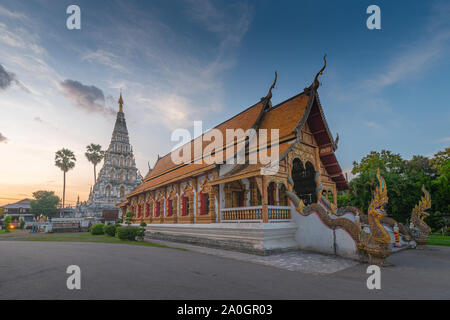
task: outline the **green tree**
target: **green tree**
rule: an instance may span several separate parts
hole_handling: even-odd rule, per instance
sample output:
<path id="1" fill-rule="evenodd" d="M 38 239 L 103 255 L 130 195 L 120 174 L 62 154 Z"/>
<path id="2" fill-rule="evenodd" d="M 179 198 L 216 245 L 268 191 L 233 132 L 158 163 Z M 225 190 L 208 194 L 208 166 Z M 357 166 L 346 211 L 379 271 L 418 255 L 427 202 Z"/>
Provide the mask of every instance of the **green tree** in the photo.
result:
<path id="1" fill-rule="evenodd" d="M 378 184 L 376 174 L 378 167 L 386 183 L 388 191 L 389 202 L 386 208 L 388 214 L 398 221 L 405 223 L 408 218 L 413 207 L 420 197 L 421 193 L 420 188 L 422 184 L 413 180 L 406 174 L 408 166 L 415 169 L 410 172 L 415 172 L 426 165 L 426 160 L 419 157 L 414 158 L 412 162 L 404 161 L 400 155 L 384 149 L 380 152 L 372 151 L 359 162 L 354 161 L 352 174 L 358 174 L 357 178 L 353 179 L 350 183 L 351 190 L 345 196 L 341 195 L 338 205 L 352 205 L 357 207 L 366 212 L 371 201 L 373 192 Z M 420 178 L 416 180 L 422 181 Z"/>
<path id="2" fill-rule="evenodd" d="M 92 163 L 94 167 L 94 184 L 96 181 L 96 165 L 101 162 L 104 157 L 105 151 L 101 150 L 101 145 L 91 143 L 91 144 L 87 146 L 87 151 L 85 155 L 88 160 L 88 161 Z"/>
<path id="3" fill-rule="evenodd" d="M 439 212 L 449 214 L 450 212 L 450 158 L 442 163 L 439 172 L 439 176 L 431 183 L 432 209 Z"/>
<path id="4" fill-rule="evenodd" d="M 442 166 L 445 162 L 450 160 L 450 146 L 443 151 L 440 151 L 435 154 L 431 161 L 431 164 L 434 169 L 439 171 Z"/>
<path id="5" fill-rule="evenodd" d="M 54 216 L 57 212 L 57 207 L 61 199 L 52 191 L 47 191 L 41 190 L 33 193 L 34 200 L 30 201 L 31 212 L 36 215 L 42 214 L 48 217 Z"/>
<path id="6" fill-rule="evenodd" d="M 439 152 L 432 160 L 420 155 L 413 156 L 411 160 L 404 161 L 401 156 L 385 149 L 380 152 L 372 151 L 359 162 L 355 162 L 352 172 L 359 175 L 349 183 L 351 190 L 341 192 L 338 196 L 338 206 L 345 206 L 350 205 L 355 206 L 366 212 L 372 197 L 372 193 L 378 183 L 376 176 L 376 170 L 380 167 L 380 171 L 386 182 L 388 191 L 389 202 L 386 208 L 388 214 L 400 222 L 405 223 L 409 218 L 413 207 L 418 203 L 422 196 L 421 186 L 424 185 L 431 194 L 432 202 L 432 207 L 429 211 L 430 215 L 428 222 L 438 226 L 443 216 L 450 211 L 450 161 L 444 152 Z"/>
<path id="7" fill-rule="evenodd" d="M 352 173 L 355 174 L 366 172 L 376 171 L 379 168 L 381 172 L 400 172 L 403 170 L 405 163 L 401 156 L 398 154 L 394 154 L 388 150 L 382 150 L 381 152 L 373 151 L 362 159 L 360 163 L 355 162 L 354 160 L 353 165 Z"/>
<path id="8" fill-rule="evenodd" d="M 71 150 L 63 148 L 55 153 L 55 165 L 63 171 L 63 197 L 62 206 L 64 209 L 65 205 L 65 196 L 66 178 L 66 174 L 67 172 L 75 167 L 75 163 L 76 159 L 74 154 Z"/>
<path id="9" fill-rule="evenodd" d="M 4 220 L 3 221 L 3 228 L 5 231 L 6 232 L 10 232 L 9 226 L 11 222 L 11 216 L 6 216 Z"/>

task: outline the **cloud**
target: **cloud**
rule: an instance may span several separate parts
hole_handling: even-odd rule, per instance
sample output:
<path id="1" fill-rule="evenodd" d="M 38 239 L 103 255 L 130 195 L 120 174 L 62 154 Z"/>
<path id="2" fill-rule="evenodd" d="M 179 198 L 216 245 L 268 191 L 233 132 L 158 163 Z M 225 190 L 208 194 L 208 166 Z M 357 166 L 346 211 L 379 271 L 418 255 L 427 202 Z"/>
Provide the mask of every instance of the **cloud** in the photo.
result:
<path id="1" fill-rule="evenodd" d="M 105 106 L 105 99 L 104 94 L 102 90 L 95 86 L 88 86 L 74 80 L 67 79 L 60 83 L 61 88 L 62 87 L 64 96 L 74 101 L 74 105 L 79 108 L 89 112 L 94 112 L 106 115 L 113 115 L 116 113 L 112 109 Z"/>
<path id="2" fill-rule="evenodd" d="M 368 127 L 375 129 L 382 129 L 382 126 L 376 122 L 374 121 L 366 121 L 365 124 Z"/>
<path id="3" fill-rule="evenodd" d="M 96 62 L 104 65 L 110 68 L 117 70 L 121 72 L 128 72 L 129 71 L 118 62 L 119 58 L 119 57 L 112 53 L 101 49 L 96 50 L 98 51 L 92 51 L 87 53 L 82 56 L 82 60 L 84 61 L 88 61 L 94 63 Z"/>
<path id="4" fill-rule="evenodd" d="M 28 17 L 22 13 L 16 12 L 11 11 L 1 6 L 0 7 L 0 15 L 11 19 L 15 19 L 25 21 L 29 20 L 28 19 Z"/>
<path id="5" fill-rule="evenodd" d="M 13 83 L 15 79 L 15 75 L 5 70 L 3 66 L 0 63 L 0 89 L 5 89 L 9 87 Z"/>
<path id="6" fill-rule="evenodd" d="M 423 35 L 416 41 L 406 46 L 406 49 L 398 50 L 398 53 L 392 57 L 384 68 L 374 76 L 362 82 L 362 86 L 366 89 L 373 92 L 378 92 L 383 89 L 426 71 L 437 64 L 441 58 L 445 56 L 450 49 L 449 43 L 450 37 L 450 5 L 441 1 L 435 3 L 432 9 L 432 13 Z"/>
<path id="7" fill-rule="evenodd" d="M 8 139 L 1 133 L 0 134 L 0 143 L 7 143 Z"/>
<path id="8" fill-rule="evenodd" d="M 436 142 L 439 143 L 446 143 L 450 142 L 450 137 L 444 137 L 442 138 L 437 140 Z"/>

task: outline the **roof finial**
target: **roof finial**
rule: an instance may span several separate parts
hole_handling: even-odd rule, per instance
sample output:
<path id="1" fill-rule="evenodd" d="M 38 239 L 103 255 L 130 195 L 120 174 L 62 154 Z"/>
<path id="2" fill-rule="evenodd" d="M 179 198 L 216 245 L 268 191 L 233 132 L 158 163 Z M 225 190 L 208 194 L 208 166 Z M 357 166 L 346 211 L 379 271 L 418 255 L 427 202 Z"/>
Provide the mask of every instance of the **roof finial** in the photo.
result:
<path id="1" fill-rule="evenodd" d="M 327 54 L 325 54 L 323 59 L 324 61 L 324 65 L 321 70 L 317 73 L 314 79 L 313 85 L 314 89 L 317 89 L 320 85 L 319 81 L 318 80 L 319 75 L 322 75 L 324 70 L 325 70 L 327 63 L 326 58 Z"/>
<path id="2" fill-rule="evenodd" d="M 272 97 L 272 89 L 274 88 L 277 81 L 277 73 L 275 70 L 275 78 L 273 83 L 269 89 L 268 93 L 266 97 L 261 98 L 261 100 L 265 100 L 267 104 L 268 107 L 272 106 L 271 105 L 271 101 L 270 101 Z"/>
<path id="3" fill-rule="evenodd" d="M 122 93 L 122 89 L 120 89 L 120 97 L 118 101 L 119 105 L 119 112 L 123 112 L 123 102 Z"/>

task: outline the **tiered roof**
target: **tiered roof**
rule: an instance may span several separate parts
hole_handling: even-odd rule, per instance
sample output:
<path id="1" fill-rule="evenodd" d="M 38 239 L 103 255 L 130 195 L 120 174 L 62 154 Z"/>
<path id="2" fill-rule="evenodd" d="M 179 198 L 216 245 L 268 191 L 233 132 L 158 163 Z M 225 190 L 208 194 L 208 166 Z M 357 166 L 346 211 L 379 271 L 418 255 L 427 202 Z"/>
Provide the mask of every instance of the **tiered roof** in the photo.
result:
<path id="1" fill-rule="evenodd" d="M 270 149 L 270 129 L 279 129 L 279 149 L 280 159 L 286 156 L 292 146 L 291 141 L 295 139 L 305 123 L 307 123 L 320 149 L 328 150 L 320 153 L 320 158 L 327 172 L 336 184 L 338 189 L 348 189 L 347 183 L 343 175 L 334 153 L 337 147 L 326 122 L 318 96 L 317 89 L 319 85 L 317 77 L 323 69 L 317 75 L 312 85 L 299 94 L 273 107 L 271 106 L 270 99 L 272 95 L 271 91 L 275 84 L 271 87 L 267 96 L 257 103 L 214 128 L 220 130 L 225 138 L 225 129 L 241 129 L 245 131 L 250 128 L 259 129 L 267 129 L 268 143 Z M 172 162 L 170 153 L 158 159 L 153 169 L 145 178 L 143 183 L 126 197 L 129 197 L 147 191 L 154 190 L 165 185 L 205 172 L 217 166 L 219 164 L 208 164 L 204 161 L 200 164 L 191 163 L 178 165 Z M 232 170 L 213 184 L 237 176 L 244 177 L 258 175 L 263 164 L 248 164 L 235 165 Z M 229 148 L 233 148 L 233 154 L 237 153 L 237 142 L 233 145 L 227 146 L 224 140 L 222 148 L 216 151 L 215 156 Z M 203 138 L 206 133 L 188 143 L 191 150 L 191 160 L 194 161 L 194 148 L 195 142 Z M 212 142 L 203 141 L 202 150 Z M 173 152 L 181 152 L 186 144 Z"/>

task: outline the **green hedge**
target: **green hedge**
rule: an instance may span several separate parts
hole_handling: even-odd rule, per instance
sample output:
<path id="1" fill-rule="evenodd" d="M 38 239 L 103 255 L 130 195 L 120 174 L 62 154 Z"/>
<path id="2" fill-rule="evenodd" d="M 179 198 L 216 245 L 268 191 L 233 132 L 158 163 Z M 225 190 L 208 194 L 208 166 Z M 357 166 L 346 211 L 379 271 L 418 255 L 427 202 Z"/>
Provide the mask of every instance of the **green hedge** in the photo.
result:
<path id="1" fill-rule="evenodd" d="M 114 225 L 108 225 L 104 226 L 104 230 L 103 228 L 105 234 L 109 236 L 114 237 L 116 234 L 116 226 Z"/>
<path id="2" fill-rule="evenodd" d="M 139 232 L 139 228 L 135 227 L 131 227 L 127 226 L 128 227 L 121 227 L 117 229 L 117 234 L 119 239 L 124 240 L 129 240 L 134 241 Z"/>
<path id="3" fill-rule="evenodd" d="M 102 223 L 94 225 L 93 225 L 90 230 L 91 234 L 94 235 L 100 235 L 104 234 L 104 224 L 100 224 Z"/>

